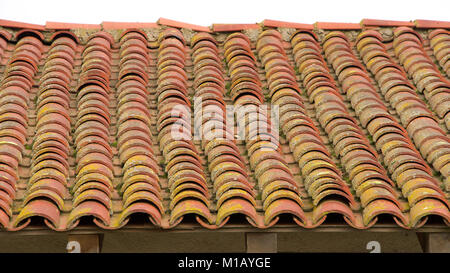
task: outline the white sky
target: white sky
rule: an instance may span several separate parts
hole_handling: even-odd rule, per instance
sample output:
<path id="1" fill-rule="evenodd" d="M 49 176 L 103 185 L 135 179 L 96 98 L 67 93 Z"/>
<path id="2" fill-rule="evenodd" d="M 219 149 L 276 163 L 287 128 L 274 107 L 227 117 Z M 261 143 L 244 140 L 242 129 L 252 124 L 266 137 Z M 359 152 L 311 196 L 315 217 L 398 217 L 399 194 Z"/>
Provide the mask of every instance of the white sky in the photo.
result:
<path id="1" fill-rule="evenodd" d="M 267 0 L 248 1 L 244 0 L 184 0 L 158 0 L 154 1 L 120 0 L 99 1 L 93 0 L 60 1 L 40 0 L 29 1 L 19 0 L 0 0 L 0 19 L 4 19 L 37 24 L 44 24 L 48 21 L 75 23 L 93 23 L 98 24 L 104 21 L 131 22 L 155 22 L 159 17 L 163 17 L 193 24 L 208 26 L 214 23 L 253 23 L 260 22 L 264 19 L 269 19 L 303 23 L 313 23 L 317 21 L 340 22 L 350 22 L 359 23 L 362 18 L 401 20 L 407 21 L 417 19 L 426 19 L 450 21 L 450 0 L 421 0 L 417 1 L 377 0 L 362 1 L 352 0 L 309 0 L 305 1 Z"/>

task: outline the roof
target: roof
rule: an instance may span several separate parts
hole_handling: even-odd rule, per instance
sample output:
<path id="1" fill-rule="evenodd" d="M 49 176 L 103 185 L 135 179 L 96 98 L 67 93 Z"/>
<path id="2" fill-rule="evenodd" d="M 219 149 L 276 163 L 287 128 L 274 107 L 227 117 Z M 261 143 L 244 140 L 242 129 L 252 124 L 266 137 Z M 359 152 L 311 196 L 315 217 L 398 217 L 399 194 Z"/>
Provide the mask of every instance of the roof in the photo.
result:
<path id="1" fill-rule="evenodd" d="M 185 223 L 194 223 L 208 229 L 218 229 L 233 223 L 263 228 L 284 224 L 306 228 L 342 223 L 359 230 L 383 224 L 409 229 L 434 224 L 450 226 L 450 145 L 448 133 L 450 126 L 450 22 L 419 20 L 405 22 L 364 19 L 359 24 L 319 22 L 312 24 L 293 23 L 265 20 L 259 24 L 214 24 L 210 27 L 192 25 L 162 18 L 155 23 L 132 23 L 72 24 L 52 22 L 40 25 L 0 20 L 0 71 L 3 75 L 0 88 L 0 227 L 7 231 L 18 230 L 37 225 L 61 231 L 92 224 L 104 229 L 118 229 L 134 223 L 146 223 L 169 230 Z"/>

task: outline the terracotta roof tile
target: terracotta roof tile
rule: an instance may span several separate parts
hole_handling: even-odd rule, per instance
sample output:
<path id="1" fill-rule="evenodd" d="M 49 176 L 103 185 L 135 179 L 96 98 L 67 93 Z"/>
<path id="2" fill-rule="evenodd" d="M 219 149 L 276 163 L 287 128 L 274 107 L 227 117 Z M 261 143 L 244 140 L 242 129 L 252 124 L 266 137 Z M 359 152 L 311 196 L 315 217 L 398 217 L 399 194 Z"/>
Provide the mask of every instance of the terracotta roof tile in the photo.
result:
<path id="1" fill-rule="evenodd" d="M 30 29 L 26 28 L 27 29 L 21 29 L 16 32 L 14 36 L 14 38 L 18 40 L 24 36 L 32 35 L 33 36 L 43 41 L 45 38 L 43 33 L 39 31 L 34 29 Z"/>
<path id="2" fill-rule="evenodd" d="M 101 23 L 101 25 L 104 30 L 120 29 L 137 28 L 158 28 L 158 24 L 156 23 L 150 23 L 130 22 L 113 22 L 105 21 Z"/>
<path id="3" fill-rule="evenodd" d="M 77 44 L 81 42 L 80 41 L 79 37 L 69 30 L 57 30 L 59 31 L 55 31 L 50 37 L 51 42 L 52 41 L 57 38 L 60 37 L 65 36 L 63 37 L 68 37 L 75 41 Z"/>
<path id="4" fill-rule="evenodd" d="M 368 19 L 364 19 L 360 22 L 364 26 L 380 26 L 387 27 L 404 26 L 414 27 L 414 22 L 410 21 L 402 21 L 388 20 Z"/>
<path id="5" fill-rule="evenodd" d="M 355 55 L 350 55 L 346 54 L 350 48 L 350 44 L 342 37 L 342 33 L 336 32 L 331 32 L 325 37 L 323 45 L 325 55 L 335 70 L 344 91 L 348 99 L 352 101 L 355 111 L 363 126 L 367 128 L 373 138 L 380 131 L 388 127 L 399 129 L 397 130 L 380 136 L 375 140 L 376 148 L 384 155 L 384 164 L 399 188 L 405 187 L 405 182 L 403 180 L 407 173 L 413 170 L 416 177 L 420 174 L 423 180 L 431 184 L 437 184 L 432 175 L 431 169 L 426 163 L 414 146 L 402 127 L 389 113 L 381 100 L 376 88 L 371 85 L 369 75 L 361 65 Z M 416 227 L 425 215 L 415 209 L 417 201 L 410 198 L 407 193 L 408 202 L 411 209 L 411 227 Z M 433 198 L 439 198 L 444 204 L 448 203 L 443 192 L 434 190 L 434 196 L 427 196 L 428 187 L 417 184 L 417 189 L 420 193 L 420 200 L 425 200 Z M 364 91 L 357 92 L 357 84 L 364 84 L 370 88 L 363 89 Z M 432 207 L 427 213 L 440 215 L 437 207 Z M 450 217 L 450 213 L 444 215 L 445 220 Z M 415 111 L 419 111 L 420 107 L 416 106 Z M 380 54 L 374 56 L 379 58 Z M 371 69 L 372 62 L 368 68 Z M 361 92 L 365 96 L 360 96 Z"/>
<path id="6" fill-rule="evenodd" d="M 14 35 L 9 32 L 9 31 L 2 29 L 0 31 L 0 36 L 2 36 L 6 41 L 10 40 L 13 36 Z"/>
<path id="7" fill-rule="evenodd" d="M 381 35 L 373 31 L 368 31 L 360 34 L 365 36 L 357 45 L 359 51 L 366 65 L 376 78 L 380 89 L 385 98 L 398 113 L 401 122 L 421 154 L 435 170 L 440 171 L 442 176 L 447 180 L 449 175 L 445 167 L 445 159 L 447 152 L 450 152 L 450 140 L 446 134 L 441 128 L 426 104 L 416 92 L 415 88 L 409 81 L 407 75 L 402 68 L 396 66 L 395 62 L 388 54 L 386 49 L 382 46 L 373 47 L 372 45 L 376 44 L 380 45 L 382 41 Z M 433 191 L 437 199 L 441 198 L 444 203 L 448 203 L 439 189 L 431 190 L 423 187 L 422 192 L 426 192 Z M 420 81 L 414 74 L 420 72 L 407 69 L 407 73 L 411 73 L 414 80 Z M 408 196 L 408 200 L 414 200 L 412 191 Z M 435 101 L 428 94 L 428 102 Z M 402 45 L 394 40 L 397 48 Z M 431 109 L 436 109 L 436 106 L 431 105 Z M 446 100 L 444 95 L 439 98 Z M 419 188 L 414 193 L 419 194 Z M 405 64 L 409 60 L 405 58 Z M 400 55 L 400 51 L 395 51 Z"/>
<path id="8" fill-rule="evenodd" d="M 173 27 L 180 28 L 193 29 L 191 30 L 199 31 L 210 32 L 210 30 L 208 27 L 191 24 L 186 23 L 173 20 L 164 18 L 159 18 L 157 22 L 159 24 Z"/>
<path id="9" fill-rule="evenodd" d="M 416 29 L 417 28 L 445 28 L 450 29 L 450 21 L 443 21 L 425 20 L 419 19 L 414 21 Z"/>
<path id="10" fill-rule="evenodd" d="M 292 22 L 288 22 L 273 20 L 265 19 L 262 23 L 263 26 L 272 27 L 280 27 L 291 28 L 304 29 L 308 29 L 312 30 L 314 25 L 310 24 L 296 23 Z"/>
<path id="11" fill-rule="evenodd" d="M 440 66 L 446 74 L 449 79 L 450 77 L 450 31 L 445 30 L 441 29 L 431 31 L 429 34 L 430 44 L 431 48 L 432 47 L 434 55 L 438 61 Z"/>
<path id="12" fill-rule="evenodd" d="M 45 26 L 36 24 L 32 24 L 14 21 L 8 20 L 0 19 L 0 26 L 2 26 L 12 28 L 18 28 L 20 29 L 24 28 L 40 30 L 44 30 L 45 28 Z"/>
<path id="13" fill-rule="evenodd" d="M 395 195 L 395 186 L 389 178 L 385 169 L 377 160 L 377 154 L 355 120 L 345 106 L 344 99 L 340 94 L 324 59 L 320 58 L 317 64 L 320 69 L 311 69 L 307 66 L 318 60 L 313 56 L 320 56 L 319 43 L 310 35 L 306 33 L 299 33 L 292 38 L 293 51 L 297 65 L 302 76 L 304 85 L 308 95 L 314 103 L 320 124 L 331 138 L 334 144 L 334 150 L 341 158 L 341 163 L 349 174 L 349 178 L 357 195 L 360 199 L 363 209 L 363 223 L 351 222 L 353 226 L 368 227 L 377 222 L 377 212 L 371 208 L 375 200 L 382 205 L 390 207 L 389 211 L 384 212 L 399 218 L 404 226 L 408 225 L 406 217 L 401 211 L 401 206 Z M 308 54 L 314 51 L 317 55 Z M 325 90 L 322 86 L 328 86 Z M 360 168 L 365 164 L 366 168 Z"/>
<path id="14" fill-rule="evenodd" d="M 45 28 L 48 29 L 53 29 L 57 30 L 66 29 L 64 30 L 73 29 L 101 29 L 101 25 L 97 24 L 81 24 L 75 23 L 55 22 L 46 22 Z"/>
<path id="15" fill-rule="evenodd" d="M 313 25 L 318 29 L 331 30 L 344 30 L 361 29 L 361 25 L 356 23 L 341 23 L 321 22 L 317 22 Z"/>
<path id="16" fill-rule="evenodd" d="M 0 70 L 3 76 L 0 87 L 0 226 L 10 232 L 40 223 L 52 230 L 67 231 L 82 225 L 94 225 L 104 229 L 120 229 L 134 223 L 145 223 L 164 229 L 193 224 L 209 229 L 218 229 L 230 224 L 266 228 L 279 224 L 312 228 L 336 223 L 363 230 L 381 224 L 409 229 L 428 225 L 430 221 L 443 227 L 450 225 L 450 142 L 448 136 L 450 125 L 450 50 L 450 34 L 444 25 L 416 20 L 416 26 L 406 22 L 363 20 L 364 30 L 357 24 L 316 22 L 314 31 L 311 25 L 265 20 L 260 24 L 215 24 L 211 29 L 160 18 L 159 23 L 126 23 L 104 22 L 100 25 L 47 23 L 46 27 L 0 20 Z M 298 28 L 286 37 L 286 31 L 277 27 Z M 176 28 L 192 28 L 193 34 L 187 34 Z"/>
<path id="17" fill-rule="evenodd" d="M 247 29 L 258 29 L 261 27 L 257 24 L 213 24 L 212 26 L 212 30 L 215 32 L 228 32 L 239 31 Z"/>

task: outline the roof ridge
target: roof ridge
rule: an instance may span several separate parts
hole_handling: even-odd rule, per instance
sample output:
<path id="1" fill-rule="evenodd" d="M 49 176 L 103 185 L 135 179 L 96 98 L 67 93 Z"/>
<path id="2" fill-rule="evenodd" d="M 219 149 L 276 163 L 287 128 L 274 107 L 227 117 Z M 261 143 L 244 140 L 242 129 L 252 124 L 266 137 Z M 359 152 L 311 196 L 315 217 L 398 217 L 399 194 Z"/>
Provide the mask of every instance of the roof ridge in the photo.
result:
<path id="1" fill-rule="evenodd" d="M 247 29 L 254 29 L 262 27 L 274 27 L 287 28 L 306 29 L 341 30 L 360 29 L 366 27 L 392 27 L 405 26 L 422 29 L 425 28 L 445 28 L 450 29 L 450 21 L 445 21 L 422 19 L 418 19 L 407 21 L 402 21 L 378 19 L 370 19 L 364 18 L 359 23 L 349 22 L 330 22 L 318 21 L 312 24 L 297 22 L 289 22 L 269 19 L 265 19 L 258 23 L 213 23 L 209 26 L 198 25 L 161 17 L 155 22 L 132 22 L 104 21 L 98 24 L 74 23 L 48 21 L 43 25 L 3 19 L 0 19 L 0 27 L 15 28 L 24 28 L 42 31 L 46 30 L 79 29 L 99 29 L 104 30 L 134 28 L 156 28 L 162 25 L 171 27 L 191 29 L 195 31 L 201 31 L 210 32 L 215 31 L 219 32 L 236 31 Z"/>

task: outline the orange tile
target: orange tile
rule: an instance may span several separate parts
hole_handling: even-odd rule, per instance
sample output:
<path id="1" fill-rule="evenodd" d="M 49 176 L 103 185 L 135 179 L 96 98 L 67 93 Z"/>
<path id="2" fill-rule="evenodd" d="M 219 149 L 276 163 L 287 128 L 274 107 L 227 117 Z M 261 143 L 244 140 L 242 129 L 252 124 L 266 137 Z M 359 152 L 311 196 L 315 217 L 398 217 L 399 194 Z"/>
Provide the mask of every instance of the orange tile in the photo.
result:
<path id="1" fill-rule="evenodd" d="M 103 29 L 107 30 L 114 29 L 119 29 L 138 28 L 158 28 L 158 24 L 156 23 L 152 23 L 132 22 L 111 22 L 105 21 L 101 23 Z"/>
<path id="2" fill-rule="evenodd" d="M 101 25 L 97 24 L 84 24 L 74 23 L 54 22 L 46 22 L 45 28 L 48 29 L 93 29 L 101 29 Z"/>
<path id="3" fill-rule="evenodd" d="M 14 21 L 0 19 L 0 26 L 8 27 L 13 28 L 24 28 L 40 30 L 44 30 L 46 28 L 42 25 L 32 24 Z"/>
<path id="4" fill-rule="evenodd" d="M 313 29 L 313 25 L 311 24 L 297 23 L 280 21 L 274 20 L 266 19 L 261 23 L 265 26 L 270 27 L 282 27 L 289 28 L 306 29 L 311 30 Z"/>
<path id="5" fill-rule="evenodd" d="M 398 21 L 388 20 L 368 19 L 363 19 L 360 23 L 364 26 L 380 26 L 387 27 L 406 26 L 413 27 L 414 25 L 414 23 L 410 21 Z"/>
<path id="6" fill-rule="evenodd" d="M 361 29 L 361 25 L 357 23 L 343 23 L 323 22 L 317 22 L 313 25 L 318 29 L 331 30 L 344 30 Z"/>
<path id="7" fill-rule="evenodd" d="M 450 21 L 440 21 L 428 20 L 418 19 L 414 21 L 416 29 L 417 28 L 446 28 L 450 29 Z"/>
<path id="8" fill-rule="evenodd" d="M 161 25 L 165 25 L 178 28 L 183 28 L 190 29 L 198 31 L 211 32 L 211 31 L 208 27 L 191 24 L 186 23 L 173 20 L 164 18 L 159 18 L 157 22 L 157 23 Z"/>
<path id="9" fill-rule="evenodd" d="M 4 30 L 0 30 L 0 36 L 4 37 L 6 40 L 10 40 L 11 39 L 13 35 L 8 31 Z"/>
<path id="10" fill-rule="evenodd" d="M 257 29 L 261 27 L 257 24 L 213 24 L 212 28 L 214 32 L 226 32 L 239 31 L 247 29 Z"/>

